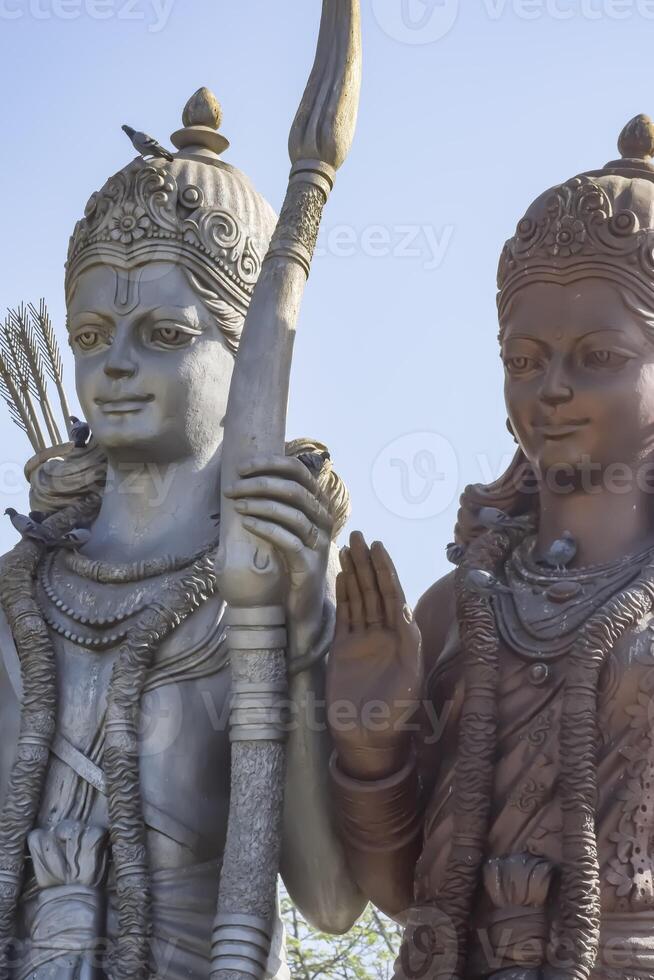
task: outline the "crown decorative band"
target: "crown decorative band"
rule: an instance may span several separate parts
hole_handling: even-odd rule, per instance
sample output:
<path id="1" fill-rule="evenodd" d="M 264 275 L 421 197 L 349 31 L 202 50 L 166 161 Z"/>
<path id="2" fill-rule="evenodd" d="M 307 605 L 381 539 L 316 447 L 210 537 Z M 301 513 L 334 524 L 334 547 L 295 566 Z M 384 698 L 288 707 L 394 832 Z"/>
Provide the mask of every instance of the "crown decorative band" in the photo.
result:
<path id="1" fill-rule="evenodd" d="M 504 247 L 498 271 L 498 304 L 501 312 L 515 292 L 528 282 L 533 280 L 564 282 L 591 275 L 617 280 L 651 302 L 654 295 L 654 231 L 641 227 L 637 214 L 628 210 L 614 212 L 612 204 L 602 187 L 589 177 L 581 176 L 572 179 L 554 190 L 545 205 L 545 213 L 541 218 L 525 217 L 519 223 L 515 235 Z"/>
<path id="2" fill-rule="evenodd" d="M 226 209 L 207 206 L 202 188 L 194 184 L 179 185 L 175 175 L 166 170 L 152 166 L 140 166 L 117 173 L 102 190 L 91 197 L 85 210 L 85 217 L 77 224 L 70 242 L 66 272 L 67 290 L 75 275 L 88 265 L 103 260 L 124 267 L 152 257 L 153 252 L 168 260 L 189 263 L 201 272 L 208 273 L 229 291 L 230 297 L 246 310 L 261 268 L 262 259 L 252 238 L 246 234 L 238 219 Z"/>

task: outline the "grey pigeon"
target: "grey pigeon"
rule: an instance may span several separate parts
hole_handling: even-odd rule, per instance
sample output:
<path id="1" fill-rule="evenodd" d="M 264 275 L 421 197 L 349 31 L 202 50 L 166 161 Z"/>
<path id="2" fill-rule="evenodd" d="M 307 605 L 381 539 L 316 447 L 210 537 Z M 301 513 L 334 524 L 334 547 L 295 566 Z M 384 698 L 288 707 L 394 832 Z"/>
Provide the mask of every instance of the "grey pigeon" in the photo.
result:
<path id="1" fill-rule="evenodd" d="M 465 555 L 465 549 L 462 545 L 452 542 L 446 546 L 446 555 L 449 562 L 454 565 L 460 565 Z"/>
<path id="2" fill-rule="evenodd" d="M 168 161 L 172 161 L 174 159 L 172 154 L 159 144 L 159 142 L 152 137 L 142 132 L 137 131 L 127 125 L 122 125 L 122 129 L 130 139 L 134 147 L 143 158 L 147 157 L 162 158 Z"/>
<path id="3" fill-rule="evenodd" d="M 91 537 L 91 531 L 87 529 L 80 528 L 72 530 L 64 535 L 56 542 L 59 546 L 73 550 L 77 550 L 87 544 Z"/>
<path id="4" fill-rule="evenodd" d="M 331 458 L 329 452 L 324 451 L 322 452 L 310 452 L 300 453 L 297 458 L 301 461 L 314 477 L 318 476 L 322 470 L 326 462 Z"/>
<path id="5" fill-rule="evenodd" d="M 529 526 L 530 518 L 526 516 L 518 517 L 513 517 L 498 508 L 490 507 L 482 507 L 478 513 L 478 520 L 486 529 L 509 529 L 524 530 Z"/>
<path id="6" fill-rule="evenodd" d="M 71 433 L 71 438 L 74 443 L 75 448 L 82 449 L 86 447 L 91 437 L 91 429 L 88 423 L 72 415 L 69 420 L 72 424 Z"/>
<path id="7" fill-rule="evenodd" d="M 576 541 L 572 533 L 568 531 L 564 531 L 562 537 L 554 541 L 550 547 L 543 555 L 543 561 L 548 565 L 560 571 L 564 571 L 576 555 L 578 549 Z"/>
<path id="8" fill-rule="evenodd" d="M 510 589 L 504 585 L 494 576 L 490 573 L 479 569 L 473 569 L 466 574 L 464 582 L 466 588 L 471 591 L 485 597 L 489 597 L 495 594 L 512 594 Z"/>
<path id="9" fill-rule="evenodd" d="M 37 524 L 41 524 L 46 519 L 48 515 L 44 512 L 38 511 L 30 511 L 29 518 Z"/>
<path id="10" fill-rule="evenodd" d="M 20 514 L 13 508 L 6 508 L 5 515 L 9 517 L 14 528 L 18 531 L 22 538 L 36 541 L 43 544 L 52 544 L 54 540 L 54 534 L 48 527 L 39 523 L 28 516 Z"/>

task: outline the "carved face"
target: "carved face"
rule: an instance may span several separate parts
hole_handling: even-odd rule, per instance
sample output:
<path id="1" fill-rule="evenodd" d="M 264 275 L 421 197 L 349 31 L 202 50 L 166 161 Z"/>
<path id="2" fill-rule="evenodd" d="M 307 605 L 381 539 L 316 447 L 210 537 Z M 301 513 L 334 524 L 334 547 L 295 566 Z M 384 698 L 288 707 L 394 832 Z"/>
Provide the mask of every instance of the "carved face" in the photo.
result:
<path id="1" fill-rule="evenodd" d="M 583 279 L 567 285 L 532 283 L 516 294 L 503 320 L 502 356 L 505 367 L 505 397 L 510 420 L 521 447 L 538 473 L 543 474 L 552 469 L 603 471 L 613 463 L 638 468 L 654 449 L 654 347 L 643 316 L 631 310 L 617 285 L 607 280 Z"/>
<path id="2" fill-rule="evenodd" d="M 97 265 L 83 271 L 75 281 L 68 308 L 70 342 L 75 356 L 77 390 L 83 410 L 97 441 L 110 458 L 164 463 L 194 457 L 201 463 L 211 459 L 222 442 L 222 428 L 234 361 L 212 316 L 193 289 L 181 266 L 159 260 L 125 272 L 108 265 Z"/>

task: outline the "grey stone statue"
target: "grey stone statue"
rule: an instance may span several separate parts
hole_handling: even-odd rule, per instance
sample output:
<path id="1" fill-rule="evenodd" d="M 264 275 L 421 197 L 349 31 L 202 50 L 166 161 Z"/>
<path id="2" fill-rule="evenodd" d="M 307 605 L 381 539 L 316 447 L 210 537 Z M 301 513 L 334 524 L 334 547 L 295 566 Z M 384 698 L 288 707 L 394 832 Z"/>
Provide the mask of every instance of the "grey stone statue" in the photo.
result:
<path id="1" fill-rule="evenodd" d="M 256 877 L 238 880 L 239 854 L 234 854 L 218 900 L 227 833 L 246 813 L 252 849 L 275 878 L 279 850 L 287 890 L 309 921 L 325 931 L 345 932 L 364 908 L 334 828 L 327 783 L 328 735 L 312 708 L 324 698 L 324 661 L 333 631 L 333 540 L 347 517 L 348 495 L 322 444 L 306 439 L 283 446 L 247 438 L 248 424 L 266 411 L 282 433 L 290 352 L 268 391 L 254 369 L 242 369 L 236 396 L 230 388 L 242 331 L 278 219 L 244 175 L 219 159 L 226 146 L 216 99 L 204 88 L 187 103 L 173 158 L 136 158 L 93 195 L 71 238 L 66 273 L 67 328 L 75 359 L 77 392 L 92 438 L 71 421 L 60 380 L 58 352 L 44 310 L 22 311 L 7 325 L 0 348 L 0 383 L 37 452 L 26 468 L 31 487 L 32 519 L 13 522 L 23 539 L 0 563 L 0 977 L 12 980 L 182 978 L 286 977 L 281 923 L 268 915 L 268 893 Z M 293 287 L 275 304 L 273 320 L 293 329 L 302 287 L 284 265 L 300 266 L 305 280 L 313 243 L 294 244 L 288 207 L 268 255 L 273 277 Z M 263 648 L 271 642 L 285 652 L 279 682 L 241 684 L 231 719 L 231 738 L 241 755 L 230 751 L 230 701 L 238 656 L 248 663 L 248 627 Z M 249 602 L 242 562 L 231 559 L 238 534 L 250 547 L 252 567 L 264 575 L 284 613 L 280 624 L 259 614 L 260 596 Z M 49 402 L 38 394 L 51 367 L 66 414 L 70 442 L 60 439 Z M 270 713 L 283 707 L 270 693 L 288 689 L 293 714 L 280 756 Z M 346 23 L 358 25 L 357 3 L 325 0 L 322 29 Z M 230 641 L 226 589 L 243 608 Z M 317 196 L 295 177 L 296 213 Z M 282 805 L 279 830 L 264 798 L 267 791 Z M 223 434 L 231 425 L 231 468 L 224 467 Z M 43 411 L 49 440 L 36 419 L 35 399 Z M 234 785 L 243 799 L 229 819 Z M 322 207 L 312 206 L 313 232 L 317 232 Z"/>

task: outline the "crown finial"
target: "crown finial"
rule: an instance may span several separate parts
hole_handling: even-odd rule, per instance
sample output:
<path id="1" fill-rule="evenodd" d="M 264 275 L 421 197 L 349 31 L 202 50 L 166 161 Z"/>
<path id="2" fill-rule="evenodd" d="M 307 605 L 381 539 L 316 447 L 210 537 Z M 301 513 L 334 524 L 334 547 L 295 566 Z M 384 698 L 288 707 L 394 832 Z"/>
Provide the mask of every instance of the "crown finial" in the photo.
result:
<path id="1" fill-rule="evenodd" d="M 639 114 L 630 121 L 624 128 L 619 138 L 618 147 L 623 158 L 648 160 L 654 156 L 654 123 L 650 117 L 644 114 Z"/>
<path id="2" fill-rule="evenodd" d="M 172 134 L 171 141 L 177 149 L 209 158 L 219 156 L 230 146 L 229 141 L 221 134 L 217 132 L 222 122 L 222 109 L 215 95 L 206 87 L 201 87 L 189 99 L 184 109 L 182 119 L 184 127 Z"/>
<path id="3" fill-rule="evenodd" d="M 183 113 L 182 120 L 185 127 L 204 126 L 218 130 L 222 123 L 223 114 L 221 105 L 211 90 L 206 87 L 200 87 L 191 97 L 186 104 Z"/>

